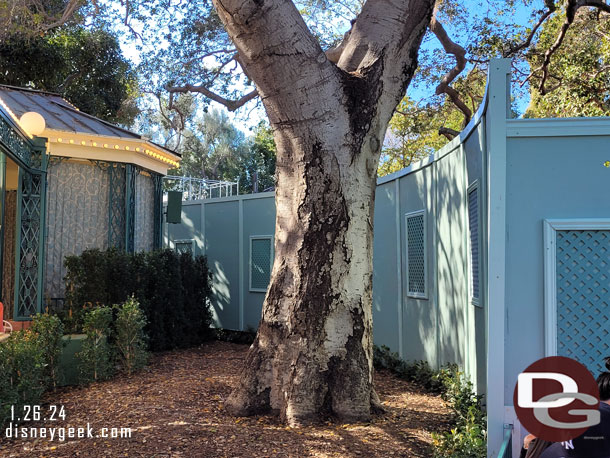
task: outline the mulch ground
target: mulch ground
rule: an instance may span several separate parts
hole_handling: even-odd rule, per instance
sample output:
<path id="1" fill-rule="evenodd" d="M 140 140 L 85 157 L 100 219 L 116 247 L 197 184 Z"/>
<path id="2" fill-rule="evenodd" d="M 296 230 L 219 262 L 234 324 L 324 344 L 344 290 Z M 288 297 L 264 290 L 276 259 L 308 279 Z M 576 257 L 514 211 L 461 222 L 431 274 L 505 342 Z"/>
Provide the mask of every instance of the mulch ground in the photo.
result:
<path id="1" fill-rule="evenodd" d="M 46 396 L 42 411 L 43 416 L 50 414 L 50 405 L 64 405 L 66 420 L 31 422 L 24 425 L 29 428 L 86 427 L 89 422 L 94 436 L 104 428 L 131 428 L 131 438 L 68 438 L 63 442 L 47 439 L 7 439 L 4 431 L 0 440 L 0 456 L 7 457 L 279 457 L 430 457 L 431 432 L 447 429 L 450 416 L 442 400 L 384 371 L 376 372 L 375 379 L 377 391 L 386 408 L 386 413 L 365 424 L 338 424 L 329 422 L 321 425 L 294 429 L 286 427 L 271 416 L 240 418 L 230 416 L 223 410 L 223 401 L 236 383 L 248 346 L 221 342 L 213 342 L 197 349 L 177 351 L 154 355 L 148 368 L 132 377 L 123 376 L 82 388 L 64 388 Z"/>

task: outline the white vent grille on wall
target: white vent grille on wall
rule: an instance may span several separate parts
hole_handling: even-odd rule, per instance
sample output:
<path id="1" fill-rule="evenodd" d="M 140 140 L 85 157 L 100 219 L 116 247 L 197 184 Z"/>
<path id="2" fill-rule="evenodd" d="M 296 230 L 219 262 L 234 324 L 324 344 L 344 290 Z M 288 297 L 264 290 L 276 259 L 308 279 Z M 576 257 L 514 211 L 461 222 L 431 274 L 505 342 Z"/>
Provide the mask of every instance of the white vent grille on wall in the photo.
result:
<path id="1" fill-rule="evenodd" d="M 426 244 L 425 239 L 426 231 L 424 210 L 406 214 L 407 261 L 407 275 L 408 295 L 413 297 L 422 298 L 426 298 L 427 291 L 426 278 Z"/>
<path id="2" fill-rule="evenodd" d="M 273 263 L 273 245 L 271 236 L 252 236 L 250 239 L 250 291 L 262 292 L 266 292 L 270 280 L 272 261 Z"/>
<path id="3" fill-rule="evenodd" d="M 469 227 L 470 249 L 470 294 L 472 302 L 479 305 L 480 289 L 479 251 L 479 216 L 478 187 L 474 186 L 468 191 L 468 213 Z"/>
<path id="4" fill-rule="evenodd" d="M 174 249 L 178 254 L 187 253 L 193 255 L 194 253 L 194 240 L 192 239 L 188 239 L 184 240 L 178 240 L 174 241 Z"/>

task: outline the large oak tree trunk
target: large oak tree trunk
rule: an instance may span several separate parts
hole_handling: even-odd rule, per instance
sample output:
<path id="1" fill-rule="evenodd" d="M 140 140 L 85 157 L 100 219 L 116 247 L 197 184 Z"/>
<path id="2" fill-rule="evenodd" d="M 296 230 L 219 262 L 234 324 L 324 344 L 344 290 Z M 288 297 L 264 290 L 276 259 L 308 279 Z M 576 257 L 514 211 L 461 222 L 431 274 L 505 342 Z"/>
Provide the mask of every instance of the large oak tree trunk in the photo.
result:
<path id="1" fill-rule="evenodd" d="M 238 415 L 249 415 L 272 410 L 293 426 L 318 419 L 321 415 L 331 414 L 345 421 L 367 420 L 378 403 L 372 380 L 372 257 L 373 205 L 379 154 L 387 125 L 415 70 L 417 51 L 432 12 L 433 0 L 370 0 L 339 48 L 325 54 L 308 30 L 293 4 L 284 0 L 213 0 L 218 12 L 237 48 L 244 71 L 255 81 L 272 126 L 277 147 L 275 261 L 256 340 L 250 349 L 239 384 L 226 403 L 227 410 Z"/>

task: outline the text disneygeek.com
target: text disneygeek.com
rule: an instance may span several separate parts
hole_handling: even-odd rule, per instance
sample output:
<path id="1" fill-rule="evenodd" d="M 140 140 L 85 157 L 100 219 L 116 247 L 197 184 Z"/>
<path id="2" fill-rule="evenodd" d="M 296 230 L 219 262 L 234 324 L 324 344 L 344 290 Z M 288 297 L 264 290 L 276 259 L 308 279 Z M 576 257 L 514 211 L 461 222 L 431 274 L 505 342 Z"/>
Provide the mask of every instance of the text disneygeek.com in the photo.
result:
<path id="1" fill-rule="evenodd" d="M 131 428 L 109 428 L 105 427 L 94 430 L 89 423 L 84 427 L 47 427 L 41 426 L 37 427 L 31 426 L 20 426 L 10 423 L 4 432 L 4 437 L 11 439 L 35 439 L 39 438 L 62 442 L 68 439 L 97 438 L 131 438 L 132 431 Z"/>

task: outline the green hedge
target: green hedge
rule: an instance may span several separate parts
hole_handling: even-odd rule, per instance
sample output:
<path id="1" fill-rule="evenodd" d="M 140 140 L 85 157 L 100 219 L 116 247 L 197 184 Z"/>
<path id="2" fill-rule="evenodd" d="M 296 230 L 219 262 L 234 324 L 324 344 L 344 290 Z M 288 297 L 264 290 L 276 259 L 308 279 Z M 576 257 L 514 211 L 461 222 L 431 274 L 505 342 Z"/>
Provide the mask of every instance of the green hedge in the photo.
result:
<path id="1" fill-rule="evenodd" d="M 62 339 L 62 326 L 57 317 L 44 314 L 37 314 L 30 329 L 14 332 L 5 340 L 0 343 L 0 427 L 4 427 L 11 419 L 11 407 L 13 407 L 15 419 L 21 417 L 25 407 L 39 404 L 43 393 L 48 389 L 55 388 L 58 378 L 59 355 L 63 346 Z"/>
<path id="2" fill-rule="evenodd" d="M 211 291 L 211 277 L 206 258 L 201 256 L 193 257 L 188 254 L 178 254 L 168 249 L 145 253 L 129 254 L 116 249 L 103 250 L 93 249 L 84 251 L 81 255 L 66 257 L 65 264 L 68 270 L 66 277 L 66 305 L 61 314 L 69 331 L 81 333 L 84 313 L 87 309 L 123 303 L 133 295 L 146 315 L 147 324 L 145 331 L 149 338 L 149 345 L 153 352 L 198 345 L 212 337 L 209 298 Z"/>

